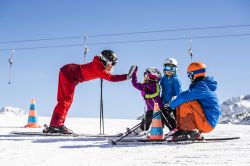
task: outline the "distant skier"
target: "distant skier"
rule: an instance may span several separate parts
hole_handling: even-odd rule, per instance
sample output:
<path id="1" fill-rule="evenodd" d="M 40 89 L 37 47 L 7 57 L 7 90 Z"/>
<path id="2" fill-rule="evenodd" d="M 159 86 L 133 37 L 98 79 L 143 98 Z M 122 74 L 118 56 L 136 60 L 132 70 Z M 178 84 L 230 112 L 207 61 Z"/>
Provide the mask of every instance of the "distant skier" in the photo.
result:
<path id="1" fill-rule="evenodd" d="M 165 124 L 169 129 L 170 131 L 174 129 L 176 127 L 175 120 L 171 117 L 163 110 L 164 106 L 160 97 L 160 87 L 159 82 L 161 78 L 161 74 L 159 70 L 155 68 L 151 67 L 149 69 L 148 67 L 144 73 L 144 81 L 140 84 L 137 80 L 137 67 L 136 69 L 132 76 L 132 83 L 135 88 L 141 91 L 141 94 L 143 97 L 147 106 L 147 110 L 145 116 L 142 121 L 140 127 L 132 134 L 137 135 L 143 131 L 143 130 L 147 131 L 149 128 L 151 124 L 153 115 L 154 106 L 154 102 L 157 102 L 164 116 L 161 116 L 163 126 Z M 170 124 L 167 122 L 174 122 L 174 124 Z"/>
<path id="2" fill-rule="evenodd" d="M 171 136 L 174 141 L 179 141 L 191 139 L 195 139 L 200 136 L 200 133 L 207 133 L 213 130 L 217 124 L 221 113 L 219 106 L 217 97 L 215 91 L 217 87 L 217 82 L 211 77 L 206 76 L 206 65 L 201 62 L 192 62 L 188 67 L 187 72 L 188 76 L 191 80 L 190 86 L 188 90 L 181 93 L 177 96 L 177 98 L 170 103 L 170 109 L 177 109 L 177 126 L 178 130 Z"/>
<path id="3" fill-rule="evenodd" d="M 112 75 L 111 72 L 113 68 L 117 62 L 117 57 L 115 53 L 111 50 L 103 50 L 99 55 L 94 57 L 92 62 L 85 64 L 68 64 L 64 66 L 60 69 L 59 76 L 58 90 L 57 97 L 57 105 L 55 106 L 53 114 L 50 122 L 50 126 L 42 131 L 45 133 L 56 133 L 71 134 L 74 132 L 63 125 L 66 118 L 67 113 L 71 105 L 73 100 L 74 92 L 75 88 L 79 83 L 100 78 L 110 81 L 115 82 L 122 81 L 130 79 L 136 67 L 132 65 L 128 74 L 118 75 Z"/>
<path id="4" fill-rule="evenodd" d="M 160 83 L 160 84 L 162 88 L 161 98 L 165 106 L 169 106 L 169 104 L 172 100 L 176 98 L 177 95 L 181 93 L 182 89 L 181 88 L 181 83 L 178 77 L 176 71 L 177 73 L 178 64 L 176 59 L 172 58 L 167 58 L 164 62 L 163 67 L 163 71 L 164 75 L 161 80 Z M 175 115 L 175 112 L 174 113 Z"/>

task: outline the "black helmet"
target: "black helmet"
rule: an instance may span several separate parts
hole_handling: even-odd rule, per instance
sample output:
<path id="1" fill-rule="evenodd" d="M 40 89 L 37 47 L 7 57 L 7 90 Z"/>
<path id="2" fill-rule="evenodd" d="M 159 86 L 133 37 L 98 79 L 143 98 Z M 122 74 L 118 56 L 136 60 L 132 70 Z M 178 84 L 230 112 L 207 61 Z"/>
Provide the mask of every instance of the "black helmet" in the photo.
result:
<path id="1" fill-rule="evenodd" d="M 110 50 L 103 50 L 100 54 L 101 59 L 103 63 L 105 66 L 109 64 L 113 66 L 117 63 L 118 59 L 114 51 Z"/>

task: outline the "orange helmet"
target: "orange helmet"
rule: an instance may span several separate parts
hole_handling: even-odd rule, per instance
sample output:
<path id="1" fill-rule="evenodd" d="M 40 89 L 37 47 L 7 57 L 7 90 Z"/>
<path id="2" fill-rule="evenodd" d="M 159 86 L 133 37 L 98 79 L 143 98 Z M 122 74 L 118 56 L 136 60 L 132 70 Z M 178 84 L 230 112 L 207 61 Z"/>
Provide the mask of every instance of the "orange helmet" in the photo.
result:
<path id="1" fill-rule="evenodd" d="M 200 62 L 193 62 L 188 66 L 187 71 L 188 77 L 193 80 L 197 78 L 198 77 L 205 76 L 206 74 L 206 65 L 204 63 Z"/>

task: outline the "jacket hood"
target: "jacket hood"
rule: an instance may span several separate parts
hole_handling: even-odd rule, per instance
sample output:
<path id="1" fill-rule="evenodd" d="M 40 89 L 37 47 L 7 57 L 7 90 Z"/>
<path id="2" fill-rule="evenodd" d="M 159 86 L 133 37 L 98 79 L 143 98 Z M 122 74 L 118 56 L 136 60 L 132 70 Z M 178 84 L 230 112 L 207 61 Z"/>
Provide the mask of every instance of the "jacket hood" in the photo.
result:
<path id="1" fill-rule="evenodd" d="M 101 60 L 99 56 L 94 56 L 93 61 L 93 62 L 97 63 L 101 63 Z"/>
<path id="2" fill-rule="evenodd" d="M 217 88 L 217 81 L 215 81 L 213 77 L 206 77 L 204 81 L 206 82 L 206 84 L 211 91 L 215 91 Z"/>
<path id="3" fill-rule="evenodd" d="M 106 68 L 104 66 L 104 65 L 101 60 L 99 56 L 94 56 L 93 61 L 93 63 L 97 64 L 97 66 L 98 66 L 102 69 Z"/>

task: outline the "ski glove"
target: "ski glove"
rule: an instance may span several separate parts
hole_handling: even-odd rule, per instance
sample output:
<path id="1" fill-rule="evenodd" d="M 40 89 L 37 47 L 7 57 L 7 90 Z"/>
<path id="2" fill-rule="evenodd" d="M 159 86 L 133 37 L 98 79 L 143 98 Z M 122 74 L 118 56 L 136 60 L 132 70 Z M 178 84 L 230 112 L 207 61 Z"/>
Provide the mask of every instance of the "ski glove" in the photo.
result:
<path id="1" fill-rule="evenodd" d="M 168 109 L 169 105 L 169 103 L 166 103 L 164 106 L 165 109 Z"/>
<path id="2" fill-rule="evenodd" d="M 136 65 L 132 65 L 130 68 L 129 73 L 128 71 L 127 79 L 131 79 L 133 74 L 135 71 L 137 67 Z"/>
<path id="3" fill-rule="evenodd" d="M 164 108 L 165 110 L 171 113 L 172 112 L 174 112 L 174 109 L 170 108 L 172 107 L 166 106 L 166 105 L 165 103 Z"/>

